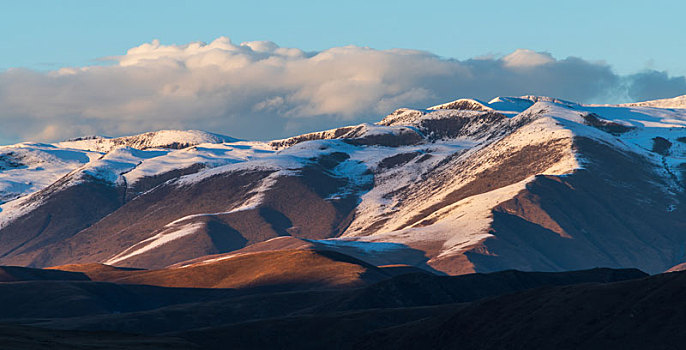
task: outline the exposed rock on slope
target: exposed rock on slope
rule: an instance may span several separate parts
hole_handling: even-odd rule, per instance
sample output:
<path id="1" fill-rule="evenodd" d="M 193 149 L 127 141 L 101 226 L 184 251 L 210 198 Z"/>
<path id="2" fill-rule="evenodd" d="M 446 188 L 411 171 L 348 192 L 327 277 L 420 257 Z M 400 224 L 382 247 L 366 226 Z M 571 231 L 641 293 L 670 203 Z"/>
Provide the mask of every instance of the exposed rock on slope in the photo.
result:
<path id="1" fill-rule="evenodd" d="M 319 132 L 311 133 L 280 140 L 270 141 L 269 145 L 277 149 L 281 149 L 289 147 L 302 142 L 317 140 L 322 140 L 341 139 L 350 144 L 355 145 L 396 147 L 416 144 L 422 142 L 422 136 L 415 130 L 411 128 L 401 126 L 392 128 L 381 128 L 366 124 L 355 126 L 345 127 Z"/>

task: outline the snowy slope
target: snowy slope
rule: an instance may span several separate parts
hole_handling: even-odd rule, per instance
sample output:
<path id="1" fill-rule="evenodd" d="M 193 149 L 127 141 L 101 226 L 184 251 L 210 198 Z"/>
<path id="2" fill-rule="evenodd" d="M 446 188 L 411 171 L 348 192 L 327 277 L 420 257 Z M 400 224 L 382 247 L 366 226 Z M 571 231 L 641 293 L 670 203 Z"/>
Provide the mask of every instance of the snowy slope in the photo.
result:
<path id="1" fill-rule="evenodd" d="M 437 182 L 441 172 L 449 173 L 439 183 L 428 186 L 415 186 L 410 195 L 397 198 L 387 196 L 408 186 L 412 187 L 424 172 L 419 167 L 398 169 L 386 182 L 383 178 L 377 178 L 377 185 L 363 196 L 363 201 L 358 207 L 358 214 L 343 236 L 373 242 L 394 242 L 418 246 L 437 245 L 438 257 L 459 254 L 490 236 L 493 208 L 512 198 L 534 179 L 534 175 L 566 175 L 582 168 L 585 160 L 573 151 L 573 139 L 577 137 L 587 137 L 611 144 L 618 149 L 643 155 L 652 161 L 656 170 L 670 186 L 666 191 L 679 191 L 682 186 L 672 178 L 686 162 L 685 143 L 677 140 L 686 136 L 686 112 L 666 110 L 656 111 L 645 109 L 611 108 L 562 104 L 549 100 L 545 102 L 536 102 L 519 116 L 510 119 L 511 124 L 528 116 L 537 116 L 533 121 L 520 127 L 506 136 L 488 143 L 477 144 L 452 160 L 437 175 L 435 170 L 430 181 Z M 526 179 L 440 207 L 435 207 L 452 193 L 477 178 L 487 170 L 497 168 L 502 160 L 514 151 L 531 146 L 548 144 L 556 141 L 563 146 L 559 159 L 532 173 Z M 632 127 L 621 135 L 614 135 L 589 125 L 585 118 L 590 113 L 595 113 L 612 122 Z M 419 217 L 421 221 L 432 221 L 429 225 L 411 221 L 399 226 L 397 220 L 383 221 L 387 217 L 411 218 L 430 208 L 432 214 Z M 655 137 L 663 137 L 672 144 L 667 155 L 658 154 L 653 151 Z M 410 112 L 404 111 L 401 115 L 395 114 L 391 118 L 407 123 L 413 121 L 400 118 Z M 440 153 L 436 160 L 442 160 Z"/>
<path id="2" fill-rule="evenodd" d="M 10 146 L 0 146 L 0 203 L 14 199 L 39 190 L 53 183 L 66 174 L 91 161 L 98 159 L 102 154 L 85 150 L 62 148 L 47 144 L 23 143 Z"/>
<path id="3" fill-rule="evenodd" d="M 57 143 L 55 145 L 62 148 L 71 148 L 102 152 L 108 152 L 117 147 L 123 146 L 137 149 L 160 148 L 168 148 L 175 149 L 184 148 L 205 143 L 220 143 L 237 141 L 237 139 L 221 135 L 195 130 L 159 130 L 161 131 L 150 132 L 138 135 L 114 138 L 110 138 L 95 136 L 80 138 Z"/>
<path id="4" fill-rule="evenodd" d="M 197 131 L 178 131 L 167 130 L 114 139 L 93 138 L 49 144 L 24 143 L 0 147 L 0 227 L 39 206 L 45 196 L 38 192 L 49 187 L 53 192 L 58 188 L 64 189 L 89 181 L 103 181 L 114 186 L 134 188 L 139 181 L 157 177 L 168 172 L 195 167 L 202 168 L 210 168 L 231 163 L 242 162 L 274 153 L 271 147 L 261 142 L 238 141 L 229 137 Z"/>
<path id="5" fill-rule="evenodd" d="M 361 236 L 364 241 L 391 241 L 411 245 L 415 243 L 439 245 L 439 254 L 449 254 L 474 244 L 487 237 L 492 208 L 515 195 L 537 174 L 564 175 L 581 167 L 580 162 L 570 148 L 572 132 L 556 124 L 553 118 L 541 115 L 538 119 L 501 138 L 480 143 L 463 143 L 462 152 L 432 153 L 434 160 L 414 168 L 405 167 L 387 175 L 388 179 L 380 178 L 377 186 L 364 195 L 356 217 L 344 236 L 351 237 Z M 559 142 L 567 146 L 560 158 L 522 180 L 488 192 L 474 195 L 459 201 L 440 206 L 447 196 L 479 178 L 489 169 L 497 168 L 513 152 L 526 146 L 549 145 L 550 142 Z M 396 193 L 402 188 L 414 183 L 431 170 L 431 174 L 426 176 L 428 184 L 411 187 L 407 196 L 388 197 L 388 193 Z M 400 225 L 397 220 L 389 220 L 380 225 L 382 218 L 390 216 L 405 218 L 421 217 L 414 221 L 410 220 Z M 529 115 L 523 115 L 507 121 L 508 124 L 515 124 Z M 433 168 L 445 160 L 447 155 L 454 155 L 447 164 Z M 536 114 L 543 110 L 544 106 L 536 106 L 530 114 Z M 457 147 L 460 143 L 448 141 L 443 144 Z M 427 217 L 419 214 L 426 210 L 432 211 Z M 433 221 L 428 226 L 420 223 L 427 220 Z M 373 232 L 368 231 L 369 226 L 374 226 Z"/>
<path id="6" fill-rule="evenodd" d="M 176 130 L 163 130 L 137 135 L 117 138 L 87 137 L 52 144 L 28 143 L 6 146 L 0 146 L 0 204 L 9 200 L 18 198 L 45 188 L 62 177 L 88 163 L 104 158 L 103 162 L 96 162 L 87 166 L 100 176 L 109 177 L 111 181 L 122 172 L 132 169 L 132 165 L 120 167 L 124 164 L 115 165 L 113 159 L 122 155 L 105 155 L 125 146 L 139 151 L 158 147 L 159 151 L 133 154 L 129 150 L 128 161 L 137 164 L 146 159 L 153 158 L 169 153 L 174 149 L 181 149 L 202 144 L 219 144 L 227 142 L 236 143 L 236 139 L 226 136 L 193 130 L 184 131 Z M 206 149 L 170 155 L 171 160 L 162 160 L 158 163 L 147 161 L 144 168 L 136 172 L 139 176 L 152 175 L 163 172 L 170 167 L 174 168 L 195 163 L 205 163 L 212 165 L 218 162 L 223 165 L 224 161 L 215 159 L 234 158 L 244 159 L 248 156 L 242 147 L 252 148 L 255 143 L 248 142 L 238 144 L 226 152 L 241 153 L 233 157 L 216 156 L 210 145 Z M 112 165 L 113 174 L 106 175 L 102 172 L 107 168 Z M 164 163 L 172 163 L 165 167 Z"/>

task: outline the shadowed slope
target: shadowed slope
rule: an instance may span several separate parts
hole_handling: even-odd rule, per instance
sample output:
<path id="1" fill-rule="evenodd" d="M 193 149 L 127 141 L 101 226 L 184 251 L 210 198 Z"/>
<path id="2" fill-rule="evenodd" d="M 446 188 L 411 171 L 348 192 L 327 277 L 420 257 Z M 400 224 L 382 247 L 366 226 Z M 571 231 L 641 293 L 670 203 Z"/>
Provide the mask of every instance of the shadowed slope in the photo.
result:
<path id="1" fill-rule="evenodd" d="M 0 266 L 0 282 L 36 281 L 44 280 L 90 280 L 85 274 L 78 272 L 61 271 L 10 266 Z"/>
<path id="2" fill-rule="evenodd" d="M 461 281 L 465 284 L 445 290 L 458 295 L 466 289 L 463 301 L 471 301 L 485 291 L 488 284 L 502 288 L 491 291 L 503 296 L 467 304 L 454 304 L 459 298 L 453 299 L 453 303 L 445 304 L 449 299 L 431 297 L 431 288 L 437 286 L 427 279 L 415 285 L 426 285 L 418 295 L 426 294 L 417 300 L 397 298 L 400 294 L 414 294 L 409 285 L 398 283 L 382 292 L 366 306 L 358 308 L 344 306 L 339 309 L 323 308 L 318 312 L 304 313 L 269 319 L 256 320 L 217 327 L 210 327 L 172 334 L 186 338 L 209 349 L 221 349 L 217 344 L 234 348 L 297 349 L 335 348 L 340 349 L 455 349 L 514 348 L 518 349 L 555 348 L 530 346 L 516 337 L 517 332 L 509 330 L 509 318 L 526 319 L 540 307 L 548 307 L 551 313 L 568 311 L 563 298 L 553 305 L 543 301 L 536 303 L 538 297 L 552 295 L 562 290 L 575 290 L 580 297 L 588 290 L 618 289 L 625 292 L 630 283 L 645 281 L 643 274 L 635 270 L 616 271 L 601 269 L 573 272 L 568 281 L 566 273 L 527 273 L 510 271 L 485 275 L 471 275 L 471 281 L 462 277 L 437 277 L 444 280 Z M 542 323 L 538 328 L 547 328 L 544 332 L 533 332 L 522 326 L 517 326 L 518 332 L 542 338 L 555 338 L 560 330 Z M 480 306 L 492 300 L 508 300 L 517 306 L 487 309 L 497 317 L 480 314 Z M 574 322 L 555 325 L 580 338 L 585 334 Z M 518 302 L 527 295 L 537 305 L 525 310 L 517 310 Z M 450 322 L 456 317 L 460 322 L 479 324 L 468 328 L 475 333 L 462 331 Z M 458 340 L 447 345 L 433 339 L 450 338 L 455 334 L 460 334 Z M 511 342 L 499 341 L 502 334 L 512 335 Z M 422 306 L 431 301 L 442 301 L 440 306 Z M 601 283 L 604 281 L 621 281 L 628 278 L 630 282 Z M 381 282 L 392 286 L 397 279 Z M 560 287 L 545 287 L 550 283 L 564 285 Z M 462 313 L 475 308 L 468 316 Z M 660 299 L 652 299 L 649 303 L 660 302 Z M 435 330 L 443 324 L 447 329 Z M 527 291 L 508 295 L 521 289 Z M 478 336 L 479 332 L 485 333 L 484 337 Z M 372 290 L 372 286 L 361 291 Z M 612 307 L 601 307 L 606 311 Z M 565 318 L 557 317 L 562 323 Z M 578 301 L 583 304 L 583 296 Z"/>
<path id="3" fill-rule="evenodd" d="M 272 292 L 265 288 L 238 291 L 237 295 L 227 294 L 225 299 L 166 306 L 158 309 L 116 314 L 102 314 L 70 319 L 56 319 L 37 323 L 42 326 L 70 329 L 101 330 L 155 334 L 204 327 L 216 327 L 227 324 L 242 323 L 248 328 L 252 321 L 266 325 L 274 318 L 286 318 L 278 322 L 288 324 L 291 317 L 299 319 L 316 319 L 321 316 L 328 320 L 339 318 L 338 313 L 363 312 L 358 310 L 401 309 L 467 302 L 490 296 L 500 295 L 544 286 L 565 285 L 580 283 L 605 283 L 645 277 L 645 273 L 635 270 L 622 270 L 594 269 L 594 270 L 559 273 L 532 273 L 509 271 L 490 274 L 477 274 L 461 276 L 436 276 L 424 273 L 399 276 L 366 287 L 350 289 L 341 288 L 321 290 L 297 290 L 289 292 Z M 338 330 L 324 329 L 320 327 L 334 328 L 329 321 L 310 330 L 299 326 L 298 331 L 307 332 L 346 332 L 346 328 Z M 434 311 L 409 311 L 410 319 L 405 318 L 405 323 L 415 317 L 420 318 L 431 316 Z M 386 313 L 393 319 L 384 322 L 401 323 L 403 311 L 396 313 Z M 256 337 L 264 331 L 275 332 L 270 325 L 268 330 L 254 329 Z M 293 328 L 283 328 L 282 332 L 298 334 Z M 378 325 L 366 330 L 377 329 Z"/>
<path id="4" fill-rule="evenodd" d="M 166 288 L 154 286 L 113 284 L 114 283 L 84 281 L 29 281 L 21 282 L 0 283 L 0 319 L 80 317 L 90 315 L 122 313 L 156 309 L 165 306 L 218 299 L 236 295 L 236 291 L 221 289 L 198 289 Z"/>
<path id="5" fill-rule="evenodd" d="M 478 271 L 487 272 L 511 268 L 528 271 L 560 271 L 578 268 L 634 266 L 650 273 L 660 273 L 683 261 L 686 226 L 684 219 L 686 198 L 683 193 L 674 196 L 656 174 L 657 169 L 649 160 L 637 154 L 622 152 L 606 144 L 587 138 L 575 138 L 575 147 L 589 160 L 584 169 L 563 177 L 539 176 L 514 198 L 499 205 L 493 210 L 492 237 L 465 253 Z M 668 205 L 677 201 L 672 210 Z"/>
<path id="6" fill-rule="evenodd" d="M 32 327 L 8 325 L 0 325 L 0 345 L 3 349 L 22 350 L 94 350 L 98 349 L 121 350 L 154 350 L 161 349 L 176 350 L 197 349 L 197 346 L 184 340 L 176 338 L 152 337 L 117 333 L 50 330 Z"/>
<path id="7" fill-rule="evenodd" d="M 330 159 L 323 155 L 322 159 L 310 159 L 300 164 L 301 168 L 278 171 L 274 169 L 242 169 L 189 179 L 183 179 L 168 182 L 140 195 L 91 226 L 64 240 L 21 258 L 24 262 L 30 259 L 31 266 L 44 266 L 79 263 L 101 262 L 121 266 L 160 268 L 197 257 L 237 250 L 251 244 L 277 237 L 290 235 L 305 238 L 326 238 L 337 236 L 348 224 L 357 200 L 355 193 L 331 197 L 349 185 L 349 180 L 331 175 L 330 169 L 347 158 Z"/>
<path id="8" fill-rule="evenodd" d="M 33 210 L 28 212 L 0 229 L 0 259 L 4 264 L 29 265 L 33 256 L 43 251 L 52 245 L 69 238 L 78 232 L 88 227 L 119 207 L 123 201 L 121 189 L 109 183 L 86 175 L 83 181 L 72 186 L 65 185 L 76 177 L 68 175 L 54 184 L 30 196 L 27 206 L 35 202 L 38 206 Z"/>
<path id="9" fill-rule="evenodd" d="M 680 349 L 686 339 L 686 299 L 682 294 L 686 279 L 686 273 L 676 272 L 641 279 L 604 285 L 592 284 L 539 289 L 485 300 L 468 305 L 447 318 L 412 323 L 371 334 L 358 344 L 360 349 L 482 349 L 486 348 L 533 349 Z"/>

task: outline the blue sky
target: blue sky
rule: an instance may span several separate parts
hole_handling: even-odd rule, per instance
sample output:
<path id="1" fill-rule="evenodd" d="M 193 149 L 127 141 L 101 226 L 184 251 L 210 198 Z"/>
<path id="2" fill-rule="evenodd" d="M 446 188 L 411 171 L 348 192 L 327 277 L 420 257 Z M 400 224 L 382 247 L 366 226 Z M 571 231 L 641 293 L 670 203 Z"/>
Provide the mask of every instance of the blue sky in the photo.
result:
<path id="1" fill-rule="evenodd" d="M 577 56 L 589 60 L 605 60 L 620 74 L 632 73 L 647 68 L 663 70 L 675 75 L 686 75 L 686 21 L 682 18 L 686 12 L 686 2 L 682 1 L 353 1 L 338 2 L 318 1 L 89 1 L 27 1 L 4 2 L 0 14 L 0 68 L 23 67 L 46 70 L 57 67 L 92 64 L 96 58 L 122 54 L 129 48 L 154 39 L 167 44 L 179 44 L 195 41 L 211 41 L 220 36 L 228 36 L 236 42 L 259 40 L 270 40 L 282 46 L 316 50 L 351 44 L 381 49 L 404 48 L 427 50 L 443 57 L 463 59 L 484 55 L 504 55 L 518 48 L 549 52 L 555 57 Z"/>
<path id="2" fill-rule="evenodd" d="M 206 130 L 247 139 L 272 139 L 344 125 L 376 121 L 399 107 L 421 108 L 463 97 L 487 100 L 496 96 L 545 95 L 586 103 L 615 103 L 673 97 L 686 94 L 686 2 L 680 1 L 422 1 L 183 1 L 68 1 L 25 1 L 3 2 L 0 15 L 0 144 L 24 141 L 53 141 L 90 134 L 117 136 L 167 128 Z"/>

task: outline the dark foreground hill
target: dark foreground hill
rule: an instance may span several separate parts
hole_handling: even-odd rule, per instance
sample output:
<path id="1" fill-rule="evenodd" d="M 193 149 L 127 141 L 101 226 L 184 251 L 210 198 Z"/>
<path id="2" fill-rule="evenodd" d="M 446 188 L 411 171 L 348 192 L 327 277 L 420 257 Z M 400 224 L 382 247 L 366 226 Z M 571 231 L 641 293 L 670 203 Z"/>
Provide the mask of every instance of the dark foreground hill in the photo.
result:
<path id="1" fill-rule="evenodd" d="M 63 279 L 45 280 L 35 279 L 0 283 L 0 300 L 4 308 L 0 312 L 0 339 L 18 349 L 120 349 L 193 349 L 405 349 L 472 349 L 675 348 L 685 340 L 686 318 L 686 273 L 678 272 L 649 276 L 637 270 L 594 269 L 557 273 L 507 271 L 457 276 L 439 276 L 424 272 L 384 276 L 377 280 L 363 280 L 357 285 L 317 285 L 303 281 L 296 283 L 278 281 L 257 287 L 221 288 L 178 288 L 96 281 Z M 106 266 L 82 266 L 83 274 L 105 280 L 103 271 L 119 273 L 111 279 L 161 272 L 139 270 L 108 270 Z M 225 280 L 231 280 L 231 272 L 227 271 Z"/>

